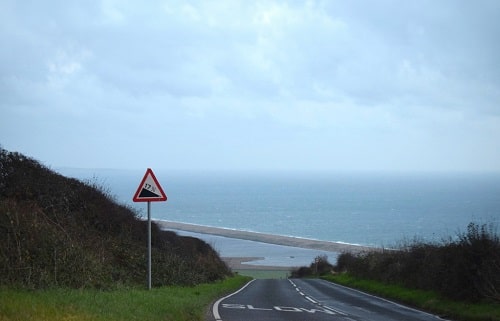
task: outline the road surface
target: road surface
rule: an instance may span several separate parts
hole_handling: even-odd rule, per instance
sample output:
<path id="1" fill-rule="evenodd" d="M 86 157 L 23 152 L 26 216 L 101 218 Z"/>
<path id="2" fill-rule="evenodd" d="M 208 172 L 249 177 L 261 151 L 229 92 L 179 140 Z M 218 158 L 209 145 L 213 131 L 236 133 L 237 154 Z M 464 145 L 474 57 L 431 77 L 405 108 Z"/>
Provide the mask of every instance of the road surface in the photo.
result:
<path id="1" fill-rule="evenodd" d="M 322 321 L 329 320 L 360 321 L 364 320 L 377 321 L 432 321 L 443 320 L 436 316 L 403 306 L 399 304 L 325 281 L 316 279 L 265 279 L 261 280 L 254 280 L 238 291 L 217 301 L 212 308 L 213 320 L 220 321 L 247 321 L 251 320 L 268 321 Z"/>

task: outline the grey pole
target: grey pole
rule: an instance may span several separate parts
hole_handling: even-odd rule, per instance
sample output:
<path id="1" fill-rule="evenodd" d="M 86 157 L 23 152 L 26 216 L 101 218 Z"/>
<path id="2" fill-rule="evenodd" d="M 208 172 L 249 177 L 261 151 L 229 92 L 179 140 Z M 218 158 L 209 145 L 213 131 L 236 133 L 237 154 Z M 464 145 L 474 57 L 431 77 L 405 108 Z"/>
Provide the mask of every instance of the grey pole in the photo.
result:
<path id="1" fill-rule="evenodd" d="M 148 201 L 147 204 L 148 224 L 148 290 L 152 289 L 151 288 L 151 222 L 150 203 L 152 203 Z"/>

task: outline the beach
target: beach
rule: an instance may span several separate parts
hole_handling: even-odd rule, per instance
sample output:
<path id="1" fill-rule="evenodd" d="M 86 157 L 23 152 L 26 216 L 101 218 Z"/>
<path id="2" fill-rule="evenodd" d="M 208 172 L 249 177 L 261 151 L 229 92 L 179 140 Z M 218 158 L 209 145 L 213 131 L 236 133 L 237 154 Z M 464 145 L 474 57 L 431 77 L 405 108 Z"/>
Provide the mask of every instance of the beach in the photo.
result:
<path id="1" fill-rule="evenodd" d="M 294 267 L 282 266 L 268 265 L 252 264 L 266 259 L 263 257 L 220 257 L 233 271 L 242 270 L 256 270 L 267 271 L 271 270 L 278 271 L 288 271 Z"/>
<path id="2" fill-rule="evenodd" d="M 309 249 L 320 250 L 339 253 L 348 252 L 357 253 L 376 249 L 372 247 L 336 242 L 325 241 L 303 238 L 262 233 L 215 227 L 206 226 L 176 222 L 162 220 L 154 221 L 165 229 L 169 229 L 185 231 L 197 233 L 214 235 L 237 239 L 253 241 L 264 243 Z"/>
<path id="3" fill-rule="evenodd" d="M 278 235 L 206 226 L 161 220 L 156 222 L 162 229 L 171 230 L 181 235 L 191 236 L 203 239 L 214 247 L 232 270 L 288 270 L 295 267 L 309 265 L 316 256 L 323 255 L 329 257 L 333 264 L 339 254 L 345 252 L 357 253 L 375 249 L 369 247 L 336 242 L 332 242 Z"/>

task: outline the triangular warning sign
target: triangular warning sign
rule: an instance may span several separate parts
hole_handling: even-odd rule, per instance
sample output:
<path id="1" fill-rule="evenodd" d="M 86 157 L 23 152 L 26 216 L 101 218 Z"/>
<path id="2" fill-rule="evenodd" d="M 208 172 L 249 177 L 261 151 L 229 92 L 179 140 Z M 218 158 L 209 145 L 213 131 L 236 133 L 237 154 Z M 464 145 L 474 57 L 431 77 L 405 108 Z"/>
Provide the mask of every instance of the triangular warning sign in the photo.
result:
<path id="1" fill-rule="evenodd" d="M 133 198 L 133 202 L 140 202 L 161 201 L 166 201 L 167 197 L 155 176 L 152 170 L 148 168 Z"/>

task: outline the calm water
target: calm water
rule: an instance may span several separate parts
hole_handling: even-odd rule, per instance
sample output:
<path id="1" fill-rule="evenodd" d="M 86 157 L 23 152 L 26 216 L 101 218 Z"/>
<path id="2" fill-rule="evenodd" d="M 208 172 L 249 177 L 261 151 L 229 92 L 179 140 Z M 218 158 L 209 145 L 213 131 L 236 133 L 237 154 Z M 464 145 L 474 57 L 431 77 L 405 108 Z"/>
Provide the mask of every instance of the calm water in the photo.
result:
<path id="1" fill-rule="evenodd" d="M 153 218 L 213 226 L 366 245 L 391 246 L 405 239 L 418 238 L 431 241 L 438 241 L 444 238 L 456 236 L 458 232 L 463 232 L 471 221 L 478 223 L 500 223 L 500 174 L 401 174 L 373 173 L 239 172 L 235 173 L 225 172 L 174 172 L 153 170 L 168 197 L 168 201 L 151 203 Z M 130 201 L 146 171 L 67 169 L 59 169 L 61 174 L 95 182 L 104 186 L 119 202 L 130 205 L 139 210 L 142 216 L 146 216 L 146 204 Z"/>

